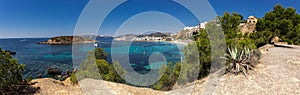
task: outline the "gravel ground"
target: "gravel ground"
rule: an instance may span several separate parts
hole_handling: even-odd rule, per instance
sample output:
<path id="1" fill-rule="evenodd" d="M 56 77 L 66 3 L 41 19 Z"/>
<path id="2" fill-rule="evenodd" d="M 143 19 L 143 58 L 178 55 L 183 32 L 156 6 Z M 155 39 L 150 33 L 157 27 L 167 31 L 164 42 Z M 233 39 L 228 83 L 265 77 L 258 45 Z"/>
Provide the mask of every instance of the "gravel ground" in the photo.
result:
<path id="1" fill-rule="evenodd" d="M 257 64 L 254 70 L 249 72 L 248 76 L 248 80 L 243 74 L 240 74 L 236 76 L 232 74 L 227 74 L 223 76 L 223 77 L 219 79 L 218 89 L 215 92 L 215 94 L 222 95 L 242 95 L 240 94 L 246 95 L 244 94 L 251 95 L 299 95 L 300 93 L 300 48 L 295 46 L 292 48 L 274 47 L 269 49 L 268 52 L 265 52 L 262 57 L 259 64 Z"/>
<path id="2" fill-rule="evenodd" d="M 83 94 L 79 86 L 80 85 L 75 85 L 71 84 L 70 80 L 69 78 L 64 81 L 55 80 L 50 78 L 43 78 L 39 79 L 35 79 L 30 82 L 35 83 L 33 86 L 34 87 L 38 87 L 41 89 L 34 95 L 83 95 Z"/>

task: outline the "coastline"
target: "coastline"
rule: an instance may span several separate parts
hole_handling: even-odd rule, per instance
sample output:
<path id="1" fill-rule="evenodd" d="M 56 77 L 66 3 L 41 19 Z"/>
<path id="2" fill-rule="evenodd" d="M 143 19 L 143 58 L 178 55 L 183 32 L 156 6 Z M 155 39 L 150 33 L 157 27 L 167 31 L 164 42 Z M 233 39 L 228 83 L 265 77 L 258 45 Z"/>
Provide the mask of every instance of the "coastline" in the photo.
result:
<path id="1" fill-rule="evenodd" d="M 178 40 L 168 41 L 162 40 L 156 41 L 158 40 L 118 40 L 114 39 L 114 41 L 118 41 L 131 42 L 163 42 L 167 43 L 180 44 L 186 45 L 190 43 L 192 43 L 192 41 L 184 40 L 183 41 L 181 40 L 182 41 Z"/>
<path id="2" fill-rule="evenodd" d="M 299 56 L 299 52 L 300 46 L 293 46 L 293 49 L 289 48 L 277 47 L 267 47 L 270 45 L 265 45 L 269 50 L 264 53 L 262 58 L 259 61 L 255 70 L 251 70 L 249 78 L 245 78 L 244 75 L 240 74 L 236 75 L 228 73 L 219 77 L 217 84 L 213 84 L 217 87 L 214 89 L 216 95 L 230 94 L 234 93 L 239 94 L 251 93 L 254 94 L 274 94 L 278 93 L 283 94 L 289 93 L 296 94 L 298 93 L 297 87 L 299 87 L 299 80 L 296 75 L 298 74 L 299 70 L 294 66 L 299 67 L 299 58 L 295 58 Z M 218 72 L 211 74 L 207 77 L 190 83 L 183 86 L 179 86 L 169 91 L 164 91 L 154 90 L 150 88 L 137 87 L 124 84 L 107 81 L 100 80 L 87 78 L 80 81 L 79 80 L 79 84 L 70 84 L 69 78 L 64 81 L 60 81 L 48 78 L 35 79 L 31 82 L 38 82 L 34 87 L 39 87 L 41 88 L 37 94 L 49 94 L 53 93 L 60 94 L 82 94 L 89 93 L 98 94 L 102 93 L 120 95 L 125 95 L 129 94 L 134 95 L 142 95 L 140 94 L 149 95 L 165 95 L 175 93 L 185 94 L 184 89 L 193 89 L 189 93 L 193 95 L 203 94 L 205 89 L 210 81 L 213 81 L 208 77 L 214 77 L 219 76 Z M 260 87 L 269 87 L 272 86 L 271 88 L 260 89 Z M 291 54 L 286 54 L 285 52 L 295 52 Z M 281 89 L 278 91 L 274 93 L 274 89 Z M 285 55 L 282 60 L 282 56 L 277 53 Z M 110 92 L 108 89 L 115 91 L 116 92 Z M 277 72 L 273 74 L 268 74 L 271 72 Z M 287 71 L 292 73 L 286 74 Z M 243 81 L 243 84 L 238 82 Z M 273 81 L 266 81 L 268 80 L 275 80 Z M 291 57 L 296 59 L 290 59 Z M 275 58 L 277 60 L 271 60 Z M 271 67 L 273 69 L 267 69 Z M 281 85 L 285 83 L 287 85 Z M 235 89 L 239 87 L 241 89 Z M 278 61 L 281 62 L 283 63 L 278 63 Z M 277 77 L 282 77 L 282 79 Z M 102 86 L 105 85 L 105 87 Z"/>
<path id="3" fill-rule="evenodd" d="M 66 45 L 79 44 L 83 44 L 94 43 L 98 41 L 83 41 L 81 42 L 39 42 L 36 44 L 43 44 L 56 45 Z"/>

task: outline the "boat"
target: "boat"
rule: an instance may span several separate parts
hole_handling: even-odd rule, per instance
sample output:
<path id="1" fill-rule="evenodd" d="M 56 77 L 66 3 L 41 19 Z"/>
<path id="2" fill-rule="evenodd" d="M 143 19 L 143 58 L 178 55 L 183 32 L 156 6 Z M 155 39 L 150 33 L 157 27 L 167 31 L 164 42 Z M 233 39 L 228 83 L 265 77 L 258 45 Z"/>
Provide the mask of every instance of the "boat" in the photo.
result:
<path id="1" fill-rule="evenodd" d="M 27 41 L 26 39 L 21 39 L 23 40 L 19 40 L 22 42 Z"/>
<path id="2" fill-rule="evenodd" d="M 96 41 L 94 44 L 95 47 L 98 47 L 99 45 L 98 41 L 97 43 Z"/>

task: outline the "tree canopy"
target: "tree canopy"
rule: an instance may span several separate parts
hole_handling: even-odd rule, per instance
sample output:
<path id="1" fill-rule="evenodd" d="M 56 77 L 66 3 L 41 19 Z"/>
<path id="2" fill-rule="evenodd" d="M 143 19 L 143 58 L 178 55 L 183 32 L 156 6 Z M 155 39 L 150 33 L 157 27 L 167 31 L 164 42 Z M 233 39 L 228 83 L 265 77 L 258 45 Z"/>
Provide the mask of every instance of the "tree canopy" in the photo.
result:
<path id="1" fill-rule="evenodd" d="M 300 44 L 300 16 L 298 13 L 297 15 L 296 9 L 292 8 L 293 7 L 285 8 L 279 4 L 273 7 L 275 8 L 271 11 L 266 13 L 265 16 L 258 20 L 257 26 L 256 28 L 258 32 L 259 33 L 255 33 L 253 38 L 258 38 L 258 42 L 261 43 L 265 42 L 268 43 L 268 40 L 266 39 L 271 39 L 265 37 L 278 36 L 281 38 L 281 41 L 287 42 L 290 44 Z"/>

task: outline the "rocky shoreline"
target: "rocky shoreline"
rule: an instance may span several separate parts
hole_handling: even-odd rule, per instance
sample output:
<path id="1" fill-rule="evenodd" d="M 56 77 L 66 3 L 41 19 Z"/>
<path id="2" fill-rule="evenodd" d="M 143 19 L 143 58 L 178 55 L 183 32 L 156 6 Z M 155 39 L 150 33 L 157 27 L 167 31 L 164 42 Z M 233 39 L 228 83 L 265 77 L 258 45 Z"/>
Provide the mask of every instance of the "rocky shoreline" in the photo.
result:
<path id="1" fill-rule="evenodd" d="M 42 44 L 57 45 L 64 45 L 77 44 L 92 43 L 94 43 L 98 41 L 87 38 L 79 36 L 57 36 L 59 37 L 55 37 L 51 38 L 44 42 L 40 42 L 36 44 Z"/>
<path id="2" fill-rule="evenodd" d="M 182 44 L 186 45 L 190 43 L 193 43 L 195 41 L 189 40 L 175 40 L 171 41 L 159 40 L 160 41 L 152 40 L 121 40 L 117 39 L 116 41 L 130 42 L 160 42 L 171 43 L 178 44 Z"/>

